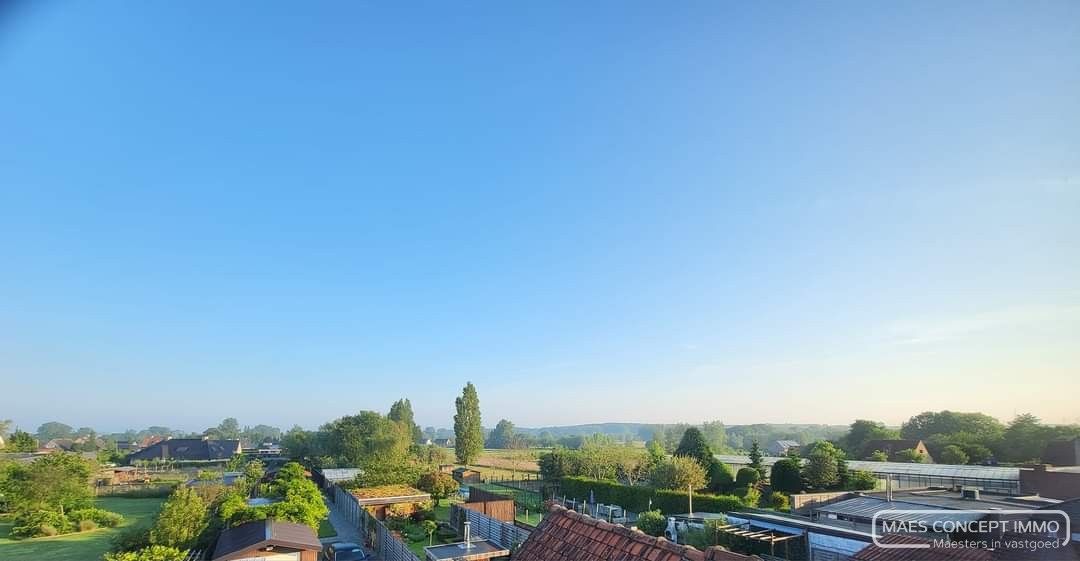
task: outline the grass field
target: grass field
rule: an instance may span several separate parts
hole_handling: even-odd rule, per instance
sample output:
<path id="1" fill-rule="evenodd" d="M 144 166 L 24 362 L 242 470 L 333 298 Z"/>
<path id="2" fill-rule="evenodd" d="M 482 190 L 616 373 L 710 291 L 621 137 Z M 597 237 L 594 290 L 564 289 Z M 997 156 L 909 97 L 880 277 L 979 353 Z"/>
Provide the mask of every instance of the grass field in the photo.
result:
<path id="1" fill-rule="evenodd" d="M 507 478 L 513 474 L 520 474 L 524 472 L 537 473 L 539 469 L 536 461 L 540 454 L 549 451 L 545 449 L 511 450 L 501 449 L 485 449 L 478 459 L 474 463 L 476 467 L 485 468 L 502 476 L 503 472 Z"/>
<path id="2" fill-rule="evenodd" d="M 111 538 L 124 528 L 136 524 L 149 524 L 157 514 L 165 499 L 155 498 L 133 499 L 108 497 L 95 500 L 95 506 L 122 514 L 126 521 L 118 528 L 105 528 L 87 532 L 51 537 L 22 540 L 11 540 L 9 536 L 12 524 L 10 520 L 0 521 L 0 558 L 4 561 L 99 561 L 111 546 Z"/>

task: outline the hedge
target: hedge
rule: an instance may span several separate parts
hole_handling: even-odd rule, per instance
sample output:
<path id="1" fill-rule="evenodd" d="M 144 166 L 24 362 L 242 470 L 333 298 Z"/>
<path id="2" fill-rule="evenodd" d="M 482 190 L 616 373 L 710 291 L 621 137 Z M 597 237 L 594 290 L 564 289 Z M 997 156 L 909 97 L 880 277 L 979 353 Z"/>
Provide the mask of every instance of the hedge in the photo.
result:
<path id="1" fill-rule="evenodd" d="M 607 504 L 616 504 L 632 512 L 644 512 L 650 508 L 659 509 L 664 515 L 683 514 L 688 512 L 689 501 L 688 493 L 680 491 L 654 489 L 650 487 L 623 485 L 615 482 L 581 477 L 563 477 L 560 481 L 562 494 L 571 499 L 586 500 L 592 495 L 597 502 Z M 693 498 L 694 510 L 700 512 L 726 512 L 746 508 L 741 498 L 731 495 L 715 495 L 694 493 Z"/>

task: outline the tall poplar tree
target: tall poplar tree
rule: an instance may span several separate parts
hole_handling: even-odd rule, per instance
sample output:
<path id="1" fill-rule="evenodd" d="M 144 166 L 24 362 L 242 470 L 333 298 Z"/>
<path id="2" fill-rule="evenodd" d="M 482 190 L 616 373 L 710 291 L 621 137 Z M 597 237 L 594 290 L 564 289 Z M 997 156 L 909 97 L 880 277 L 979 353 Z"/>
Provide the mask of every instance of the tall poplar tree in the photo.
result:
<path id="1" fill-rule="evenodd" d="M 469 381 L 464 388 L 461 397 L 455 398 L 456 412 L 454 417 L 455 451 L 457 462 L 463 464 L 470 464 L 478 458 L 483 449 L 484 443 L 478 395 L 475 386 Z"/>

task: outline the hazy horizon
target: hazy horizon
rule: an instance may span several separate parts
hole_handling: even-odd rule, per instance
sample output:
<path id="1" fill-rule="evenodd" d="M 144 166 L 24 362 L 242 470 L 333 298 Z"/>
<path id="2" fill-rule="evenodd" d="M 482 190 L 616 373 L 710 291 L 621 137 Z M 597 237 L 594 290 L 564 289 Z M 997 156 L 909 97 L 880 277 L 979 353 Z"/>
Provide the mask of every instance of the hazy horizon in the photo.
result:
<path id="1" fill-rule="evenodd" d="M 947 4 L 589 3 L 400 5 L 332 2 L 303 8 L 286 3 L 23 3 L 0 12 L 0 416 L 31 430 L 48 419 L 113 431 L 159 424 L 199 431 L 229 416 L 249 425 L 312 426 L 361 410 L 387 411 L 394 399 L 409 397 L 420 425 L 450 426 L 454 398 L 467 380 L 477 385 L 486 426 L 505 418 L 528 428 L 634 418 L 642 422 L 787 422 L 845 425 L 860 417 L 895 424 L 926 410 L 980 411 L 1004 421 L 1029 411 L 1049 423 L 1080 423 L 1080 46 L 1078 2 Z"/>

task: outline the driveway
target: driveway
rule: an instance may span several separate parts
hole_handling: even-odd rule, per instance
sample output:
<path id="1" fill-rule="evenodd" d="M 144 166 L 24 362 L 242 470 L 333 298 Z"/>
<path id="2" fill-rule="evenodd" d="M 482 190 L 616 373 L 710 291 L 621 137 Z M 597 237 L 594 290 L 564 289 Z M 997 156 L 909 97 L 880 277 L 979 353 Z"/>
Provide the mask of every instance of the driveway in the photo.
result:
<path id="1" fill-rule="evenodd" d="M 324 500 L 329 510 L 329 521 L 336 531 L 338 536 L 327 538 L 321 538 L 320 540 L 324 545 L 335 542 L 350 542 L 363 545 L 364 540 L 357 528 L 347 521 L 344 515 L 336 509 L 334 503 L 324 495 Z"/>

